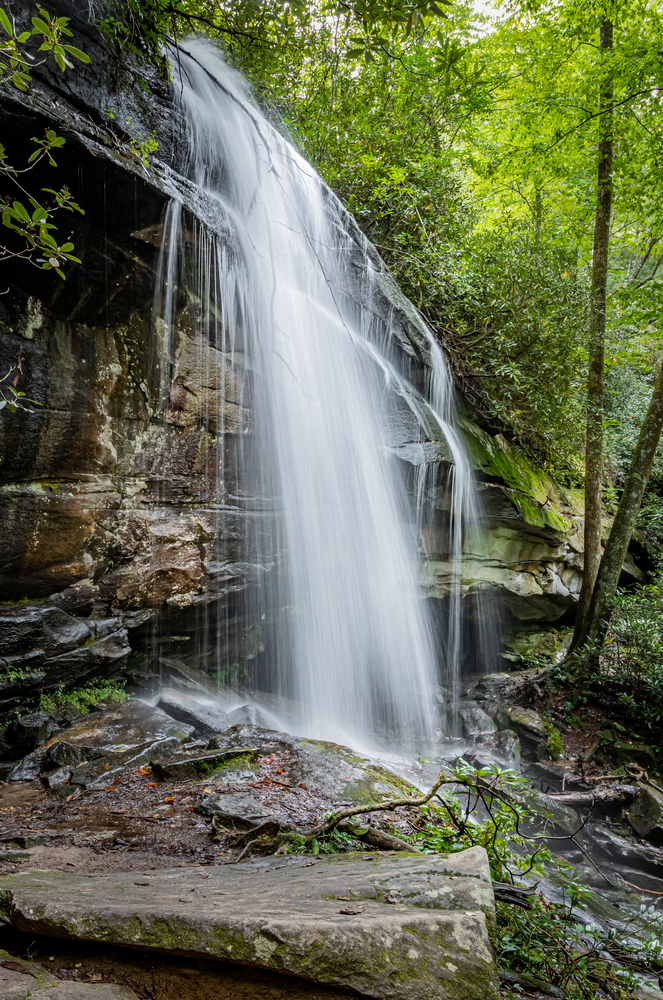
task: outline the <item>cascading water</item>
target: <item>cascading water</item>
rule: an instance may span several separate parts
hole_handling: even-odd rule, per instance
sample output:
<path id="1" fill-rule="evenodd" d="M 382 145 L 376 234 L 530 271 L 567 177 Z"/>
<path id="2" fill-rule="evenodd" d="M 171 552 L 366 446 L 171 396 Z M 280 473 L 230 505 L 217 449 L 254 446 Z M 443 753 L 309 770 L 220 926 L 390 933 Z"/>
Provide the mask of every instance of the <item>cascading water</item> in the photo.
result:
<path id="1" fill-rule="evenodd" d="M 177 316 L 186 308 L 213 358 L 212 367 L 224 366 L 222 413 L 208 414 L 212 432 L 235 436 L 234 471 L 220 456 L 215 486 L 218 515 L 243 499 L 227 485 L 241 474 L 251 480 L 253 497 L 276 499 L 269 547 L 260 541 L 260 528 L 252 528 L 244 543 L 259 550 L 264 571 L 257 618 L 277 620 L 268 666 L 270 691 L 298 707 L 300 733 L 364 746 L 424 744 L 433 736 L 437 653 L 421 589 L 421 570 L 413 513 L 401 467 L 385 437 L 395 399 L 406 400 L 429 436 L 444 440 L 454 462 L 450 540 L 452 575 L 446 648 L 447 674 L 457 695 L 460 657 L 460 562 L 464 516 L 473 512 L 469 465 L 453 428 L 450 385 L 441 351 L 430 337 L 433 371 L 428 404 L 409 383 L 402 350 L 370 306 L 375 277 L 342 208 L 308 163 L 280 136 L 253 105 L 244 84 L 208 43 L 189 39 L 174 68 L 187 120 L 190 179 L 216 203 L 226 238 L 184 219 L 179 205 L 172 204 L 166 221 L 156 305 L 162 336 L 162 385 L 178 344 Z M 247 377 L 239 389 L 232 372 L 239 367 Z M 222 670 L 224 651 L 220 640 L 217 669 Z M 244 426 L 250 406 L 252 426 Z"/>

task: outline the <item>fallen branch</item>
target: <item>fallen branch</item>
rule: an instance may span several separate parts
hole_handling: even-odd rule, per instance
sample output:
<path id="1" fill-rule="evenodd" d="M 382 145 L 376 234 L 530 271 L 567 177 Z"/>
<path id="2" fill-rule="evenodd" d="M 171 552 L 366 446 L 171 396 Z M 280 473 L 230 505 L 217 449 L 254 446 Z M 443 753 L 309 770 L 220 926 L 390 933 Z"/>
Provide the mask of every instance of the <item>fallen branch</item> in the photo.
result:
<path id="1" fill-rule="evenodd" d="M 380 810 L 385 811 L 403 806 L 408 807 L 418 807 L 426 804 L 434 797 L 443 784 L 459 784 L 458 778 L 449 779 L 442 770 L 436 782 L 432 787 L 430 791 L 421 796 L 413 798 L 403 798 L 386 800 L 380 803 L 371 803 L 355 806 L 349 809 L 339 810 L 334 813 L 323 823 L 314 829 L 307 838 L 307 842 L 335 828 L 342 820 Z"/>
<path id="2" fill-rule="evenodd" d="M 636 788 L 631 785 L 613 785 L 605 788 L 599 788 L 591 792 L 576 792 L 548 793 L 549 797 L 561 804 L 574 807 L 590 807 L 594 804 L 629 803 L 634 801 L 638 793 Z"/>
<path id="3" fill-rule="evenodd" d="M 498 901 L 518 906 L 524 909 L 532 909 L 532 904 L 531 898 L 536 892 L 538 883 L 530 887 L 522 887 L 496 881 L 492 881 L 492 886 L 496 901 Z"/>

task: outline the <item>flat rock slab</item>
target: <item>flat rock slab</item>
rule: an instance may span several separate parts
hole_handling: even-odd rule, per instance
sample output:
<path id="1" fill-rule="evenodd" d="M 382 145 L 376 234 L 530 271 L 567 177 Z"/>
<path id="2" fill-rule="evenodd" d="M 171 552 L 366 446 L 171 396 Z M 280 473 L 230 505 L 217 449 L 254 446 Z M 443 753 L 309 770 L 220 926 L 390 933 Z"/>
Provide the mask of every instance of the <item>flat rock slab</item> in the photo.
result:
<path id="1" fill-rule="evenodd" d="M 0 883 L 0 915 L 23 932 L 215 958 L 293 975 L 318 983 L 353 989 L 367 997 L 406 1000 L 498 1000 L 498 979 L 488 933 L 496 918 L 486 852 L 477 847 L 450 856 L 394 854 L 271 857 L 246 864 L 198 869 L 168 869 L 146 874 L 122 873 L 89 877 L 54 871 L 28 871 L 5 876 Z"/>

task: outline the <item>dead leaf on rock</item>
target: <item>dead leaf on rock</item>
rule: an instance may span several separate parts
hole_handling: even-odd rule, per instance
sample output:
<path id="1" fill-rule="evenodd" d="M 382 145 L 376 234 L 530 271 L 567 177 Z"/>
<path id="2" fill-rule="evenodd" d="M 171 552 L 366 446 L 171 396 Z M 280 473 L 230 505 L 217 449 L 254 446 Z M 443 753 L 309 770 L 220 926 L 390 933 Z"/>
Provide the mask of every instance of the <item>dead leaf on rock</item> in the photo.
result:
<path id="1" fill-rule="evenodd" d="M 0 962 L 0 966 L 15 972 L 26 974 L 34 976 L 34 973 L 26 966 L 20 962 L 16 961 L 6 960 Z"/>
<path id="2" fill-rule="evenodd" d="M 347 915 L 357 915 L 361 913 L 365 910 L 365 907 L 350 907 L 335 911 L 340 914 Z"/>

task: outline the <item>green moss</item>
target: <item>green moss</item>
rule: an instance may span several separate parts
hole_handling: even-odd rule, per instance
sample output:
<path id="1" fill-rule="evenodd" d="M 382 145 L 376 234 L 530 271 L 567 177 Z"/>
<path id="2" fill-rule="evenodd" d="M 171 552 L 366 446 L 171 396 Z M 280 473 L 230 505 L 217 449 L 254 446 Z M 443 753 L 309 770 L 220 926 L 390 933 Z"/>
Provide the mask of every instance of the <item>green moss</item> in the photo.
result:
<path id="1" fill-rule="evenodd" d="M 230 759 L 222 759 L 215 763 L 208 763 L 204 761 L 197 761 L 196 766 L 202 775 L 209 775 L 249 769 L 257 771 L 256 757 L 259 753 L 259 750 L 255 750 Z"/>
<path id="2" fill-rule="evenodd" d="M 558 500 L 557 491 L 551 479 L 533 465 L 521 451 L 500 435 L 492 437 L 470 421 L 460 420 L 461 434 L 473 466 L 488 476 L 500 479 L 510 488 L 510 498 L 527 523 L 541 527 L 547 527 L 557 531 L 565 531 L 567 526 L 563 518 L 549 507 Z"/>
<path id="3" fill-rule="evenodd" d="M 555 760 L 559 758 L 562 754 L 562 743 L 560 731 L 554 725 L 551 721 L 544 720 L 544 725 L 547 735 L 545 742 L 545 747 L 550 759 Z"/>

